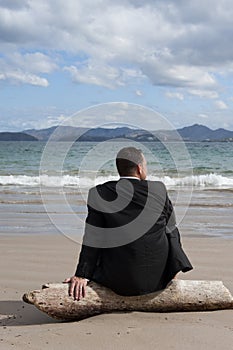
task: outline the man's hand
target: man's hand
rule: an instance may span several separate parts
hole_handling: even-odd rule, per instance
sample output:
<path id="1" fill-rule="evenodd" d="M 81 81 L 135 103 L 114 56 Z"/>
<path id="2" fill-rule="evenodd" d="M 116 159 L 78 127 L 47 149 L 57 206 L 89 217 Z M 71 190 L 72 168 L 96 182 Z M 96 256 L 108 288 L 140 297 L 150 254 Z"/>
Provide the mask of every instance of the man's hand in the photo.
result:
<path id="1" fill-rule="evenodd" d="M 68 278 L 62 283 L 70 283 L 69 290 L 69 295 L 74 297 L 74 300 L 79 300 L 86 295 L 86 287 L 88 280 L 85 278 L 83 278 L 74 276 L 70 278 Z"/>

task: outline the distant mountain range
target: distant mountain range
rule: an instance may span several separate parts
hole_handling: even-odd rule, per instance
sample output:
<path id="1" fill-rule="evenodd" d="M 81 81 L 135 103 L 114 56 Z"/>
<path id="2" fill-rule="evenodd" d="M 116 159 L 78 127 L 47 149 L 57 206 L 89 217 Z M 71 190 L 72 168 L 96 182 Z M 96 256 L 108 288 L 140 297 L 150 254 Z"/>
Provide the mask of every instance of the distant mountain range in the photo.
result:
<path id="1" fill-rule="evenodd" d="M 126 138 L 139 141 L 157 141 L 157 138 L 150 132 L 145 130 L 133 129 L 127 127 L 107 128 L 93 128 L 91 129 L 79 127 L 62 126 L 60 127 L 53 127 L 48 129 L 38 130 L 33 129 L 23 131 L 26 133 L 37 138 L 38 140 L 43 141 L 47 141 L 50 137 L 55 141 L 69 141 L 73 140 L 84 141 L 103 141 L 116 138 Z"/>
<path id="2" fill-rule="evenodd" d="M 55 140 L 67 141 L 77 139 L 80 141 L 102 141 L 114 138 L 126 138 L 138 141 L 178 141 L 177 132 L 178 132 L 181 138 L 185 141 L 233 141 L 233 131 L 222 129 L 213 130 L 205 126 L 197 124 L 194 125 L 177 129 L 177 131 L 171 130 L 161 130 L 150 132 L 146 130 L 137 129 L 133 129 L 126 127 L 120 127 L 112 129 L 100 128 L 95 128 L 91 129 L 78 127 L 63 126 L 58 128 L 55 126 L 47 129 L 37 130 L 33 129 L 24 131 L 24 133 L 31 135 L 42 141 L 47 141 L 52 134 Z M 57 132 L 53 132 L 57 129 Z"/>
<path id="3" fill-rule="evenodd" d="M 174 130 L 166 130 L 150 131 L 138 129 L 132 129 L 127 127 L 107 128 L 95 128 L 91 129 L 79 127 L 63 126 L 55 126 L 50 128 L 38 130 L 34 129 L 26 130 L 20 133 L 8 132 L 4 132 L 0 133 L 0 141 L 47 141 L 50 137 L 54 141 L 71 141 L 75 140 L 82 141 L 103 141 L 116 138 L 126 138 L 140 142 L 147 141 L 179 141 L 180 139 L 176 132 L 178 132 L 181 138 L 185 141 L 193 141 L 191 142 L 200 141 L 233 141 L 233 132 L 222 128 L 214 130 L 202 125 L 194 124 L 194 125 Z"/>
<path id="4" fill-rule="evenodd" d="M 194 125 L 182 128 L 177 130 L 183 139 L 183 140 L 192 141 L 233 141 L 233 131 L 231 131 L 221 128 L 214 130 L 211 129 L 205 126 L 197 124 L 194 124 Z"/>
<path id="5" fill-rule="evenodd" d="M 35 137 L 31 135 L 21 132 L 1 132 L 0 135 L 0 141 L 37 141 L 39 140 Z"/>

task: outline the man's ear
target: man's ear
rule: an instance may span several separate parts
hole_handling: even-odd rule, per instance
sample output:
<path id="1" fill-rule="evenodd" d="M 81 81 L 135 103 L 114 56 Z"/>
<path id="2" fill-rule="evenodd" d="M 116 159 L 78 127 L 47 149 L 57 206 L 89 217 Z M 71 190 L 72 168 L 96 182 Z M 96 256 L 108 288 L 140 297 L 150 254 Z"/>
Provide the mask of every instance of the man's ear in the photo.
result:
<path id="1" fill-rule="evenodd" d="M 142 167 L 139 163 L 137 166 L 137 171 L 140 176 L 142 172 Z"/>

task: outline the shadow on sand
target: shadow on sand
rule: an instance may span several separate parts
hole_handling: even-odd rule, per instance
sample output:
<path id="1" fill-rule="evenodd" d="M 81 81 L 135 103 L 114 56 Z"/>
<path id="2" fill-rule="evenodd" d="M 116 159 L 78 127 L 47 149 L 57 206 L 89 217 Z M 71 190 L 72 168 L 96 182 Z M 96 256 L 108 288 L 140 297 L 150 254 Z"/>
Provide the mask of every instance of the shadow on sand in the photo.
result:
<path id="1" fill-rule="evenodd" d="M 8 326 L 21 326 L 34 325 L 54 323 L 60 323 L 63 321 L 56 320 L 43 313 L 34 307 L 33 305 L 29 305 L 22 301 L 18 300 L 19 301 L 11 300 L 5 301 L 0 301 L 0 327 Z"/>

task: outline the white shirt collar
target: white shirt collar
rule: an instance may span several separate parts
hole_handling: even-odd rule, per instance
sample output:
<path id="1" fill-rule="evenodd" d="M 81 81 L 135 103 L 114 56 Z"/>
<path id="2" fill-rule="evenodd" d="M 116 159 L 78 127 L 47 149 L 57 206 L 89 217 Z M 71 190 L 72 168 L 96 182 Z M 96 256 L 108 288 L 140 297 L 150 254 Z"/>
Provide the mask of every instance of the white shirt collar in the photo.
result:
<path id="1" fill-rule="evenodd" d="M 120 179 L 135 179 L 139 180 L 141 179 L 135 176 L 121 176 Z"/>

